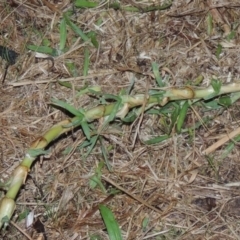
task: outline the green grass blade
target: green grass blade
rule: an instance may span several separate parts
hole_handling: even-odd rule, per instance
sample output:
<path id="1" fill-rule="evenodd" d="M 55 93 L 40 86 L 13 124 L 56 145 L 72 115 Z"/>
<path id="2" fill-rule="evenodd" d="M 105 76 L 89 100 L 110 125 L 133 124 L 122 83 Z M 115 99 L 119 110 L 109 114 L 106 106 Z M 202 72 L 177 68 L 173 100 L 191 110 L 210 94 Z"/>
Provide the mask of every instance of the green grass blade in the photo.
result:
<path id="1" fill-rule="evenodd" d="M 130 84 L 126 91 L 126 94 L 129 95 L 130 95 L 130 94 L 134 87 L 135 81 L 135 77 L 132 77 L 130 81 Z"/>
<path id="2" fill-rule="evenodd" d="M 213 19 L 211 13 L 208 13 L 207 20 L 207 33 L 210 37 L 212 35 L 213 29 Z"/>
<path id="3" fill-rule="evenodd" d="M 62 18 L 60 22 L 60 44 L 59 48 L 61 52 L 64 50 L 67 38 L 66 22 L 65 18 Z"/>
<path id="4" fill-rule="evenodd" d="M 234 141 L 232 141 L 227 145 L 223 151 L 222 156 L 221 154 L 221 159 L 223 159 L 227 157 L 234 148 L 237 142 L 238 143 L 240 140 L 240 135 L 236 136 L 233 140 Z"/>
<path id="5" fill-rule="evenodd" d="M 176 123 L 179 116 L 180 111 L 180 107 L 179 104 L 177 104 L 173 103 L 174 107 L 174 109 L 171 115 L 171 123 L 169 128 L 169 132 L 168 133 L 170 134 Z"/>
<path id="6" fill-rule="evenodd" d="M 37 157 L 41 155 L 49 154 L 50 150 L 36 149 L 30 149 L 27 151 L 27 155 L 28 154 L 32 157 Z"/>
<path id="7" fill-rule="evenodd" d="M 108 155 L 104 144 L 102 140 L 102 138 L 103 137 L 99 136 L 99 140 L 101 145 L 101 150 L 104 158 L 105 164 L 106 164 L 109 171 L 112 171 L 112 168 L 108 159 Z"/>
<path id="8" fill-rule="evenodd" d="M 69 82 L 58 81 L 58 84 L 67 88 L 72 89 L 72 84 Z"/>
<path id="9" fill-rule="evenodd" d="M 185 102 L 182 107 L 179 113 L 179 115 L 177 121 L 176 129 L 178 134 L 181 133 L 181 130 L 184 122 L 187 115 L 187 110 L 188 112 L 189 105 L 188 101 L 185 101 Z"/>
<path id="10" fill-rule="evenodd" d="M 211 81 L 211 85 L 213 88 L 216 94 L 220 94 L 219 93 L 221 89 L 221 85 L 223 85 L 220 83 L 222 82 L 216 79 L 212 79 Z"/>
<path id="11" fill-rule="evenodd" d="M 216 79 L 212 79 L 211 81 L 211 85 L 214 91 L 213 93 L 205 97 L 204 96 L 204 100 L 208 100 L 216 96 L 220 93 L 221 87 L 222 85 L 220 81 Z"/>
<path id="12" fill-rule="evenodd" d="M 107 192 L 107 191 L 104 186 L 101 180 L 102 172 L 102 168 L 104 167 L 104 163 L 102 160 L 98 165 L 96 171 L 95 169 L 95 174 L 90 179 L 90 183 L 89 181 L 90 186 L 92 189 L 98 186 L 99 186 L 101 190 L 105 193 Z"/>
<path id="13" fill-rule="evenodd" d="M 76 109 L 71 105 L 63 101 L 55 99 L 52 99 L 52 104 L 56 106 L 58 106 L 66 110 L 71 113 L 75 116 L 79 116 L 81 119 L 84 115 L 80 112 L 82 111 Z"/>
<path id="14" fill-rule="evenodd" d="M 114 216 L 111 210 L 107 207 L 103 205 L 100 205 L 99 208 L 100 212 L 104 222 L 107 229 L 107 230 L 110 240 L 122 240 L 121 230 L 120 230 L 118 222 L 116 221 Z"/>
<path id="15" fill-rule="evenodd" d="M 229 41 L 234 39 L 236 35 L 236 32 L 234 31 L 232 31 L 227 35 L 226 39 Z"/>
<path id="16" fill-rule="evenodd" d="M 218 44 L 217 47 L 216 51 L 216 55 L 217 59 L 220 59 L 220 54 L 221 56 L 222 50 L 223 48 L 221 44 Z"/>
<path id="17" fill-rule="evenodd" d="M 225 107 L 229 107 L 240 98 L 240 92 L 235 92 L 237 93 L 233 93 L 229 95 L 220 97 L 218 100 L 218 103 L 223 106 Z"/>
<path id="18" fill-rule="evenodd" d="M 142 222 L 142 227 L 143 231 L 146 231 L 150 221 L 151 220 L 147 217 L 145 217 Z"/>
<path id="19" fill-rule="evenodd" d="M 143 142 L 148 145 L 157 144 L 163 141 L 168 139 L 169 138 L 171 137 L 168 135 L 162 135 L 164 136 L 159 136 L 149 140 Z"/>
<path id="20" fill-rule="evenodd" d="M 93 8 L 98 6 L 98 3 L 96 2 L 92 2 L 85 0 L 76 0 L 75 2 L 75 6 L 81 8 Z"/>
<path id="21" fill-rule="evenodd" d="M 122 121 L 126 123 L 130 123 L 134 121 L 137 117 L 137 115 L 135 111 L 133 110 L 129 113 L 128 113 L 126 117 L 121 119 Z"/>
<path id="22" fill-rule="evenodd" d="M 42 53 L 47 54 L 53 56 L 57 56 L 59 55 L 56 49 L 46 46 L 41 46 L 31 45 L 27 45 L 27 47 L 28 49 L 33 51 Z"/>
<path id="23" fill-rule="evenodd" d="M 161 76 L 160 75 L 158 64 L 156 62 L 152 62 L 152 67 L 155 78 L 159 87 L 164 87 L 165 85 Z"/>
<path id="24" fill-rule="evenodd" d="M 115 104 L 110 114 L 107 118 L 107 122 L 105 123 L 108 123 L 114 120 L 119 109 L 121 103 L 121 99 L 119 99 Z"/>
<path id="25" fill-rule="evenodd" d="M 99 135 L 96 135 L 90 138 L 90 146 L 85 156 L 84 155 L 85 159 L 92 151 L 95 146 L 97 141 L 99 137 Z"/>
<path id="26" fill-rule="evenodd" d="M 100 177 L 95 175 L 90 178 L 90 183 L 89 181 L 90 188 L 94 189 L 95 188 L 98 186 L 102 191 L 102 192 L 106 193 L 107 191 L 104 186 L 102 182 L 101 181 L 101 175 Z"/>
<path id="27" fill-rule="evenodd" d="M 78 75 L 78 71 L 76 65 L 76 63 L 68 61 L 68 62 L 65 63 L 66 66 L 68 70 L 73 77 L 77 77 Z"/>
<path id="28" fill-rule="evenodd" d="M 90 86 L 86 85 L 82 87 L 83 88 L 78 89 L 78 94 L 77 92 L 76 96 L 79 97 L 85 94 L 92 94 L 96 95 L 97 92 L 97 94 L 101 92 L 101 87 L 97 86 Z"/>
<path id="29" fill-rule="evenodd" d="M 87 121 L 83 120 L 81 123 L 81 126 L 84 133 L 87 139 L 90 140 L 91 134 L 90 133 L 90 129 L 88 124 Z"/>
<path id="30" fill-rule="evenodd" d="M 69 25 L 72 30 L 83 39 L 83 41 L 87 42 L 88 41 L 90 40 L 86 34 L 76 25 L 71 21 L 67 15 L 68 14 L 65 14 L 63 15 L 65 20 L 66 20 L 66 24 Z"/>
<path id="31" fill-rule="evenodd" d="M 98 48 L 99 46 L 99 44 L 96 37 L 96 32 L 92 31 L 90 31 L 87 35 L 91 40 L 92 43 L 95 48 Z"/>

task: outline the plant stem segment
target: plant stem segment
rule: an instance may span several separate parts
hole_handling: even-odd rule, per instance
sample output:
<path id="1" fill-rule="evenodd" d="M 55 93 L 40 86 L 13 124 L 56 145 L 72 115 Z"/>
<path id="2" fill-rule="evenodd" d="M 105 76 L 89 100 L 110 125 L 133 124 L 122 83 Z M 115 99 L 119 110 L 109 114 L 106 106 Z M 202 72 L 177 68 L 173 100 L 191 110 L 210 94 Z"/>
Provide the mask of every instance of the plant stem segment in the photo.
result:
<path id="1" fill-rule="evenodd" d="M 16 168 L 12 174 L 12 176 L 8 182 L 8 190 L 6 194 L 0 202 L 0 229 L 8 224 L 12 216 L 15 209 L 15 199 L 21 187 L 25 182 L 27 175 L 30 170 L 32 163 L 36 160 L 38 156 L 44 154 L 44 149 L 54 140 L 64 133 L 65 133 L 82 124 L 81 123 L 76 115 L 76 117 L 62 121 L 52 127 L 40 137 L 35 140 L 30 147 L 20 165 Z M 134 96 L 120 96 L 121 100 L 121 103 L 115 117 L 123 119 L 132 108 L 136 107 L 140 107 L 144 105 L 146 109 L 155 105 L 163 106 L 170 101 L 179 100 L 208 98 L 210 96 L 216 96 L 228 93 L 239 92 L 240 90 L 240 83 L 233 83 L 221 86 L 220 90 L 216 93 L 212 86 L 210 86 L 204 89 L 194 89 L 189 86 L 179 88 L 175 87 L 165 89 L 151 95 L 147 96 L 144 94 L 138 94 Z M 103 117 L 110 115 L 114 108 L 116 103 L 112 103 L 107 105 L 100 105 L 85 112 L 84 116 L 86 121 L 90 122 Z"/>

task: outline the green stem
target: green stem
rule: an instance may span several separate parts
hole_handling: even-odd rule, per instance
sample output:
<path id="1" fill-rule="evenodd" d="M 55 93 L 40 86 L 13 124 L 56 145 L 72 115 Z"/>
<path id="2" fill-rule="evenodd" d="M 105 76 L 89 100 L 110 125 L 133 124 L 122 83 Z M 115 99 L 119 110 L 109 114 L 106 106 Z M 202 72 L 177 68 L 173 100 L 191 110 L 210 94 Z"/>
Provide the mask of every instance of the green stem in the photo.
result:
<path id="1" fill-rule="evenodd" d="M 10 220 L 15 209 L 15 199 L 21 187 L 25 182 L 28 173 L 31 167 L 32 163 L 36 160 L 38 156 L 44 153 L 44 149 L 54 140 L 64 133 L 65 133 L 80 125 L 79 117 L 75 117 L 71 119 L 67 119 L 53 126 L 39 138 L 35 140 L 28 150 L 26 155 L 20 164 L 14 171 L 11 178 L 7 193 L 2 199 L 0 203 L 0 229 L 4 226 L 6 226 L 9 220 Z M 206 98 L 216 93 L 212 86 L 210 86 L 204 89 L 195 89 L 188 86 L 179 88 L 175 87 L 161 90 L 153 95 L 148 96 L 144 94 L 138 94 L 134 96 L 120 96 L 121 100 L 121 104 L 115 117 L 123 119 L 132 108 L 144 106 L 145 110 L 155 105 L 163 106 L 170 101 L 177 100 Z M 90 122 L 103 117 L 110 115 L 117 103 L 112 103 L 107 105 L 100 105 L 85 112 L 84 116 L 86 121 Z M 220 95 L 228 93 L 240 92 L 240 83 L 232 83 L 227 85 L 223 85 L 217 95 Z"/>

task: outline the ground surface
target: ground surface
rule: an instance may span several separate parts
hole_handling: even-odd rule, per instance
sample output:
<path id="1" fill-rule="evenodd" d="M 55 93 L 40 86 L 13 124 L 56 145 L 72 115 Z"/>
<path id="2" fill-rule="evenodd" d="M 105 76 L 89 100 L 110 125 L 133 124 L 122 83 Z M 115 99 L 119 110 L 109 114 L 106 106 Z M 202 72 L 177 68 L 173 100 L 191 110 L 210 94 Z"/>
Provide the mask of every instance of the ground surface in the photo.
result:
<path id="1" fill-rule="evenodd" d="M 209 86 L 211 78 L 218 78 L 222 83 L 240 81 L 240 61 L 239 57 L 240 29 L 239 25 L 240 5 L 235 1 L 173 1 L 171 6 L 164 10 L 143 12 L 147 6 L 163 4 L 165 1 L 121 1 L 121 7 L 135 6 L 140 12 L 131 12 L 126 9 L 118 10 L 109 7 L 107 3 L 91 9 L 76 8 L 70 0 L 56 1 L 8 1 L 0 0 L 0 45 L 8 47 L 20 54 L 15 64 L 10 66 L 4 83 L 0 89 L 0 164 L 1 180 L 6 180 L 22 159 L 31 143 L 54 124 L 68 117 L 68 115 L 50 105 L 52 98 L 61 99 L 78 108 L 88 109 L 99 104 L 98 100 L 87 96 L 79 96 L 78 89 L 87 84 L 93 86 L 101 86 L 103 92 L 117 95 L 121 90 L 126 89 L 135 81 L 131 94 L 146 93 L 148 89 L 157 87 L 151 66 L 152 62 L 156 62 L 167 86 L 191 84 L 199 75 L 205 78 L 198 84 L 203 87 Z M 165 125 L 161 116 L 146 114 L 127 126 L 117 120 L 101 133 L 102 139 L 93 149 L 88 157 L 84 157 L 88 149 L 77 147 L 86 139 L 80 128 L 60 138 L 49 147 L 50 151 L 48 155 L 40 157 L 33 166 L 25 184 L 17 198 L 17 207 L 12 220 L 25 232 L 26 226 L 26 219 L 23 215 L 28 212 L 34 213 L 34 222 L 26 231 L 34 239 L 105 239 L 109 238 L 98 210 L 98 204 L 103 203 L 111 209 L 122 230 L 123 239 L 239 239 L 240 196 L 239 187 L 240 178 L 239 145 L 236 141 L 233 150 L 224 155 L 225 144 L 213 152 L 208 158 L 203 155 L 202 151 L 227 134 L 232 132 L 239 126 L 239 101 L 228 108 L 208 111 L 200 106 L 189 110 L 184 128 L 192 126 L 205 117 L 212 117 L 210 121 L 193 131 L 183 131 L 179 134 L 172 130 L 170 139 L 155 145 L 144 145 L 144 140 L 165 134 L 171 121 L 165 117 Z M 84 42 L 67 26 L 66 52 L 54 57 L 54 67 L 49 59 L 36 58 L 34 54 L 27 49 L 28 45 L 45 45 L 59 50 L 60 41 L 59 24 L 65 11 L 72 11 L 71 20 L 86 33 L 94 32 L 99 45 L 96 49 L 88 42 Z M 106 192 L 98 186 L 92 188 L 89 181 L 95 175 L 99 165 L 104 159 L 102 153 L 104 145 L 112 171 L 105 166 L 101 169 L 102 179 Z M 27 239 L 11 224 L 7 231 L 2 233 L 1 239 Z M 90 63 L 87 76 L 82 78 L 84 69 L 84 51 L 88 46 Z M 73 86 L 70 90 L 55 81 L 61 79 L 69 80 Z M 3 78 L 6 61 L 1 59 L 0 76 Z M 115 195 L 108 195 L 113 190 L 119 189 L 120 185 L 122 191 Z M 209 13 L 212 17 L 212 30 L 209 24 Z M 102 120 L 94 122 L 97 128 Z"/>

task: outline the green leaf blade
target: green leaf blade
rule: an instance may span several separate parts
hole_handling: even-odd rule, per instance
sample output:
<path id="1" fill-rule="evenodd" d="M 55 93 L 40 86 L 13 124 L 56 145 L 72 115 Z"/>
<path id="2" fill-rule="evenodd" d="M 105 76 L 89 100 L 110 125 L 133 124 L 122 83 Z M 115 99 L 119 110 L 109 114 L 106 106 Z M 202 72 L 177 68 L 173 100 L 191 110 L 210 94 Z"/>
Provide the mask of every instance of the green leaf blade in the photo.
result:
<path id="1" fill-rule="evenodd" d="M 155 78 L 159 87 L 164 87 L 165 85 L 161 76 L 159 70 L 158 64 L 156 62 L 152 62 L 152 67 Z"/>
<path id="2" fill-rule="evenodd" d="M 87 122 L 87 121 L 84 120 L 81 122 L 81 126 L 84 133 L 87 139 L 90 140 L 91 135 L 89 126 Z"/>
<path id="3" fill-rule="evenodd" d="M 111 210 L 107 207 L 103 205 L 100 205 L 99 208 L 101 215 L 106 226 L 107 230 L 110 240 L 122 240 L 122 237 L 120 228 L 118 222 L 116 221 L 114 216 Z"/>
<path id="4" fill-rule="evenodd" d="M 63 15 L 67 25 L 70 26 L 71 29 L 78 35 L 84 40 L 82 41 L 88 42 L 86 41 L 90 41 L 90 40 L 86 34 L 76 25 L 71 21 L 67 15 L 68 14 L 65 14 Z"/>
<path id="5" fill-rule="evenodd" d="M 98 3 L 96 2 L 92 2 L 85 0 L 76 0 L 75 2 L 75 6 L 81 8 L 93 8 L 98 6 Z"/>
<path id="6" fill-rule="evenodd" d="M 169 135 L 162 135 L 164 136 L 159 136 L 146 141 L 144 143 L 148 145 L 157 144 L 168 139 L 169 137 Z"/>
<path id="7" fill-rule="evenodd" d="M 177 133 L 180 134 L 181 132 L 182 127 L 186 118 L 188 109 L 190 105 L 189 105 L 188 101 L 185 101 L 185 102 L 182 107 L 179 114 L 176 127 Z"/>
<path id="8" fill-rule="evenodd" d="M 66 20 L 64 17 L 62 20 L 61 18 L 60 25 L 60 41 L 59 50 L 62 52 L 64 50 L 67 38 L 67 33 L 66 24 Z"/>
<path id="9" fill-rule="evenodd" d="M 58 106 L 66 110 L 71 113 L 75 116 L 77 116 L 81 118 L 85 117 L 84 116 L 81 112 L 81 111 L 76 109 L 71 105 L 63 101 L 55 99 L 52 99 L 52 101 L 53 105 Z"/>
<path id="10" fill-rule="evenodd" d="M 37 52 L 43 53 L 46 54 L 53 56 L 57 56 L 59 55 L 57 50 L 53 48 L 46 46 L 41 46 L 31 45 L 27 45 L 27 48 L 32 51 Z"/>

